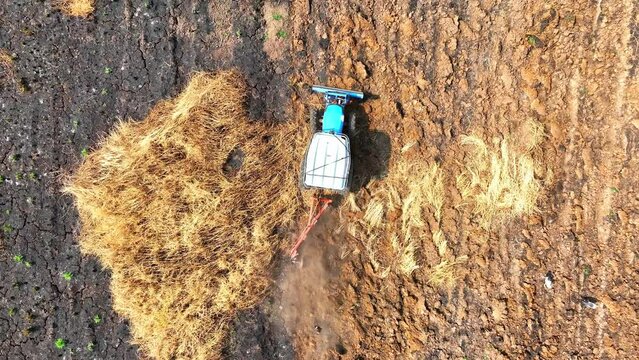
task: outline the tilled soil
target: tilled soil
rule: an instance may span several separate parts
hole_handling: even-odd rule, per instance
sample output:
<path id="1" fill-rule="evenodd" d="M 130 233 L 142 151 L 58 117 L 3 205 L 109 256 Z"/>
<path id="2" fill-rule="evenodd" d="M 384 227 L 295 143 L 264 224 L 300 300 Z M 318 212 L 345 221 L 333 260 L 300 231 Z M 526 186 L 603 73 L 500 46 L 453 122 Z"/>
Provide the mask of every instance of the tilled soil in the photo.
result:
<path id="1" fill-rule="evenodd" d="M 452 291 L 428 285 L 429 269 L 439 261 L 430 239 L 424 239 L 417 256 L 421 267 L 409 277 L 392 274 L 385 278 L 376 277 L 359 241 L 332 231 L 340 227 L 334 210 L 301 250 L 302 265 L 285 265 L 277 275 L 273 295 L 256 309 L 239 315 L 225 354 L 229 358 L 250 359 L 529 358 L 637 358 L 639 337 L 637 264 L 639 113 L 639 5 L 629 0 L 554 2 L 514 1 L 274 1 L 98 1 L 90 19 L 69 18 L 51 7 L 51 2 L 15 1 L 0 3 L 0 47 L 15 55 L 13 72 L 0 77 L 0 176 L 0 219 L 3 224 L 0 267 L 0 358 L 137 358 L 136 348 L 128 343 L 128 325 L 110 309 L 109 276 L 93 258 L 81 256 L 76 246 L 77 216 L 69 198 L 60 195 L 61 177 L 80 163 L 83 149 L 94 147 L 119 118 L 143 118 L 152 104 L 179 91 L 192 71 L 240 68 L 250 85 L 249 112 L 254 119 L 284 120 L 306 116 L 309 105 L 320 106 L 320 97 L 309 93 L 308 85 L 318 83 L 363 90 L 369 97 L 357 111 L 366 116 L 366 134 L 355 167 L 360 186 L 385 173 L 389 152 L 418 141 L 406 155 L 418 161 L 439 162 L 447 175 L 442 227 L 455 256 L 469 256 Z M 487 139 L 508 135 L 529 118 L 543 123 L 547 135 L 536 154 L 547 166 L 537 213 L 485 231 L 480 228 L 467 207 L 459 207 L 460 197 L 454 181 L 466 154 L 459 144 L 459 135 L 475 133 Z M 53 347 L 56 337 L 69 341 L 64 352 Z M 555 277 L 552 290 L 543 286 L 548 271 Z M 584 306 L 583 297 L 596 298 L 596 309 Z M 19 253 L 32 267 L 12 260 Z M 74 275 L 69 282 L 60 276 L 66 270 Z M 96 313 L 103 319 L 98 325 L 91 320 Z"/>

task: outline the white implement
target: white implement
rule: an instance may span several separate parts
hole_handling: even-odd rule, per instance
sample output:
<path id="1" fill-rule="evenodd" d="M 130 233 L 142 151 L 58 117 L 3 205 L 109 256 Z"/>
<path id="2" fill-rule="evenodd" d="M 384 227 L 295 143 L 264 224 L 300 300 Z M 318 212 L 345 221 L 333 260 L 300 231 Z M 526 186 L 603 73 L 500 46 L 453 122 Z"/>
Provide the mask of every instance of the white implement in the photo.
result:
<path id="1" fill-rule="evenodd" d="M 350 144 L 348 137 L 343 134 L 338 134 L 318 132 L 314 134 L 306 155 L 305 164 L 303 171 L 303 183 L 304 187 L 310 187 L 328 189 L 343 192 L 348 191 L 349 185 L 349 179 L 351 167 Z"/>

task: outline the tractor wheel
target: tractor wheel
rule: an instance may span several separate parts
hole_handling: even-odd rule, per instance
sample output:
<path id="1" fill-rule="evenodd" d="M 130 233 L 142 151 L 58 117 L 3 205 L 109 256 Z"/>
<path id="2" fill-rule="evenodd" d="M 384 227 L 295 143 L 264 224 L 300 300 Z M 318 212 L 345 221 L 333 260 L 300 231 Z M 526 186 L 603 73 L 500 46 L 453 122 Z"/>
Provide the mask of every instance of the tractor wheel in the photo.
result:
<path id="1" fill-rule="evenodd" d="M 303 191 L 308 189 L 304 184 L 305 173 L 306 169 L 306 153 L 305 153 L 303 158 L 299 175 L 299 183 L 298 185 L 300 190 Z"/>
<path id="2" fill-rule="evenodd" d="M 317 110 L 315 109 L 310 109 L 309 114 L 309 122 L 310 126 L 311 134 L 315 134 L 317 131 L 318 126 L 317 115 Z"/>
<path id="3" fill-rule="evenodd" d="M 351 112 L 348 117 L 348 128 L 349 134 L 351 138 L 355 136 L 356 136 L 357 131 L 356 128 L 356 116 L 355 112 Z"/>

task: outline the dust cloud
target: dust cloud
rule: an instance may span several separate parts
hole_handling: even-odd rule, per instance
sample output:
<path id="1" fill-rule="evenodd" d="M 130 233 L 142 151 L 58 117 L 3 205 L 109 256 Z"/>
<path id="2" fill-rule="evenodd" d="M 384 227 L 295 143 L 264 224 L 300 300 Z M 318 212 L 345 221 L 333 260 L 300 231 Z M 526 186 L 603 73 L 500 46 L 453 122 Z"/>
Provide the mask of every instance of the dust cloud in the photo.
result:
<path id="1" fill-rule="evenodd" d="M 301 247 L 296 261 L 285 268 L 278 283 L 280 298 L 280 315 L 290 336 L 294 339 L 297 354 L 299 359 L 318 359 L 333 358 L 338 354 L 342 354 L 347 350 L 343 347 L 340 337 L 343 329 L 339 321 L 335 299 L 337 292 L 333 281 L 339 276 L 339 257 L 333 256 L 338 252 L 333 242 L 338 239 L 332 234 L 336 221 L 329 210 L 311 232 Z"/>

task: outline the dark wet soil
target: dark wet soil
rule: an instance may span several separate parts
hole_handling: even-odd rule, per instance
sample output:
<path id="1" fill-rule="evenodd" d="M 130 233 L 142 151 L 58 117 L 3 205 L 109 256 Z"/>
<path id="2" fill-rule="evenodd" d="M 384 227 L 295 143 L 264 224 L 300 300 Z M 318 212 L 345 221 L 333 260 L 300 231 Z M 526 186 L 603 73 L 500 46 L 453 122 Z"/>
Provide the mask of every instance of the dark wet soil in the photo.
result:
<path id="1" fill-rule="evenodd" d="M 277 73 L 262 49 L 263 22 L 259 4 L 246 1 L 234 2 L 229 12 L 220 10 L 214 1 L 97 1 L 95 13 L 87 19 L 70 18 L 52 7 L 50 1 L 17 1 L 0 2 L 0 47 L 13 55 L 15 76 L 0 72 L 0 204 L 0 221 L 4 229 L 0 236 L 0 359 L 49 359 L 65 356 L 74 358 L 137 359 L 136 346 L 129 344 L 128 325 L 113 312 L 108 288 L 109 276 L 92 257 L 82 256 L 77 245 L 77 215 L 69 198 L 60 194 L 61 178 L 79 163 L 84 149 L 90 149 L 122 118 L 142 118 L 154 103 L 177 93 L 193 71 L 237 67 L 245 72 L 251 89 L 248 104 L 252 118 L 282 120 L 288 97 L 285 72 Z M 258 344 L 281 341 L 267 331 L 268 321 L 257 311 L 241 316 L 239 333 L 250 334 Z M 67 341 L 66 349 L 60 351 L 53 344 L 58 337 Z M 216 18 L 221 15 L 233 20 L 229 28 Z M 229 55 L 219 52 L 232 44 L 238 43 Z M 70 282 L 61 277 L 64 272 L 73 273 Z M 21 264 L 13 260 L 16 254 L 25 258 Z M 246 358 L 239 349 L 233 358 Z M 92 319 L 96 314 L 102 319 L 97 325 Z M 24 82 L 22 88 L 14 78 Z"/>

